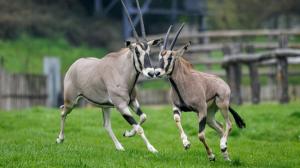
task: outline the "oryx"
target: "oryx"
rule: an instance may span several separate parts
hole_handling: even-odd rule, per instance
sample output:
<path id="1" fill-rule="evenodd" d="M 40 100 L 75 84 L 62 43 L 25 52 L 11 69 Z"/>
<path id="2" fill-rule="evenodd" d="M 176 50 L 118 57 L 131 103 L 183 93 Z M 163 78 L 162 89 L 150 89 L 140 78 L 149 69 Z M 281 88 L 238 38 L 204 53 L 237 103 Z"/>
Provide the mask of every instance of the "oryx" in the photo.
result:
<path id="1" fill-rule="evenodd" d="M 155 68 L 155 73 L 158 77 L 167 76 L 172 87 L 171 92 L 171 96 L 173 107 L 173 113 L 174 119 L 179 130 L 183 145 L 187 150 L 190 146 L 190 143 L 181 125 L 181 112 L 190 111 L 196 112 L 198 117 L 199 127 L 198 138 L 204 145 L 210 160 L 215 160 L 215 156 L 205 140 L 205 136 L 204 131 L 206 123 L 212 128 L 217 131 L 220 136 L 220 147 L 225 160 L 230 160 L 227 150 L 227 139 L 232 126 L 229 117 L 229 111 L 232 114 L 239 128 L 244 128 L 245 124 L 242 118 L 230 106 L 230 96 L 231 92 L 229 86 L 220 78 L 214 75 L 197 71 L 193 69 L 191 64 L 182 57 L 184 53 L 190 45 L 190 42 L 179 49 L 174 51 L 173 48 L 180 32 L 185 24 L 182 24 L 171 44 L 170 48 L 167 50 L 168 37 L 172 27 L 171 25 L 165 37 L 163 45 L 159 54 L 159 68 Z M 222 124 L 215 120 L 215 114 L 219 108 L 226 122 L 226 128 L 224 131 Z"/>
<path id="2" fill-rule="evenodd" d="M 159 44 L 162 39 L 147 41 L 141 12 L 138 0 L 135 1 L 138 7 L 143 40 L 140 40 L 129 15 L 126 7 L 122 0 L 121 1 L 132 28 L 136 42 L 126 41 L 126 48 L 124 48 L 119 51 L 107 54 L 104 58 L 100 59 L 94 58 L 83 58 L 79 59 L 71 65 L 64 78 L 64 105 L 62 106 L 61 119 L 61 129 L 58 137 L 56 141 L 59 143 L 63 142 L 64 138 L 64 130 L 65 120 L 67 116 L 72 110 L 80 98 L 84 98 L 88 101 L 102 109 L 103 113 L 103 125 L 112 139 L 115 145 L 117 150 L 125 150 L 114 134 L 111 127 L 110 116 L 110 108 L 115 107 L 122 115 L 127 122 L 133 127 L 131 132 L 124 132 L 124 136 L 133 136 L 136 132 L 141 136 L 149 151 L 154 152 L 158 152 L 149 142 L 144 133 L 143 129 L 140 125 L 146 120 L 146 115 L 141 111 L 134 88 L 137 80 L 140 73 L 147 77 L 154 77 L 154 69 L 151 64 L 149 56 L 150 52 L 150 46 Z M 140 116 L 140 123 L 136 122 L 131 113 L 129 107 L 136 112 L 136 114 Z"/>

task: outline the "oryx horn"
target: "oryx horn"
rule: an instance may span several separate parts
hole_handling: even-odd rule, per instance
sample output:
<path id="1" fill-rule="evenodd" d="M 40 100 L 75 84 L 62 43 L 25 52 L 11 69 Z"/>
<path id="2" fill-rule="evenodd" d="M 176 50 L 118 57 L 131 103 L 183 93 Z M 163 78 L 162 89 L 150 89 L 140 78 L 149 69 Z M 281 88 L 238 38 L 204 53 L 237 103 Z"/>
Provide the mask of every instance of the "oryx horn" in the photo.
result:
<path id="1" fill-rule="evenodd" d="M 143 16 L 141 11 L 139 2 L 140 1 L 136 0 L 137 7 L 139 11 L 140 23 L 141 30 L 142 32 L 142 36 L 145 41 L 147 41 L 146 38 L 146 34 L 143 20 Z"/>
<path id="2" fill-rule="evenodd" d="M 167 47 L 168 42 L 169 34 L 172 28 L 172 26 L 171 24 L 168 30 L 164 40 L 163 49 L 165 50 Z"/>
<path id="3" fill-rule="evenodd" d="M 139 41 L 139 37 L 134 26 L 134 25 L 128 12 L 128 10 L 123 1 L 124 0 L 121 0 L 121 2 L 124 8 L 124 10 L 127 16 L 133 31 L 134 36 L 137 41 Z"/>
<path id="4" fill-rule="evenodd" d="M 175 37 L 172 42 L 170 48 L 171 51 L 175 45 L 176 42 L 179 35 L 181 31 L 184 26 L 184 23 L 183 23 L 177 32 Z"/>

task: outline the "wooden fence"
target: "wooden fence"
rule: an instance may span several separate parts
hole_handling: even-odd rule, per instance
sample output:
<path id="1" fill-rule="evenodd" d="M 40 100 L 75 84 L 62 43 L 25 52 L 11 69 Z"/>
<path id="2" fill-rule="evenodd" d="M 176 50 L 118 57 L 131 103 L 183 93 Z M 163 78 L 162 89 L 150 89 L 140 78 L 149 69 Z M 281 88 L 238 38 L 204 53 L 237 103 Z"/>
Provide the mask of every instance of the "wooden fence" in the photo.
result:
<path id="1" fill-rule="evenodd" d="M 243 55 L 243 57 L 252 57 L 248 59 L 256 59 L 254 52 L 261 51 L 269 51 L 278 48 L 284 48 L 295 49 L 300 48 L 300 43 L 288 42 L 281 41 L 284 34 L 285 39 L 299 37 L 300 33 L 299 29 L 294 30 L 253 30 L 213 31 L 201 33 L 192 33 L 194 32 L 183 33 L 178 40 L 177 46 L 181 45 L 186 42 L 192 41 L 192 45 L 189 49 L 185 58 L 195 65 L 204 65 L 206 69 L 202 71 L 224 76 L 226 75 L 226 73 L 222 70 L 215 71 L 212 67 L 216 65 L 220 67 L 223 64 L 227 64 L 231 68 L 232 61 L 241 53 L 245 52 L 251 55 Z M 43 75 L 19 74 L 12 74 L 5 72 L 0 66 L 0 108 L 4 109 L 21 108 L 39 105 L 46 105 L 48 92 L 47 91 L 47 77 Z M 255 102 L 256 100 L 250 96 L 254 93 L 253 88 L 260 88 L 260 92 L 255 91 L 256 97 L 259 95 L 260 100 L 274 100 L 278 99 L 276 91 L 280 85 L 261 86 L 255 87 L 259 85 L 254 82 L 249 86 L 239 86 L 239 93 L 242 100 Z M 169 91 L 157 89 L 155 90 L 141 90 L 138 92 L 139 100 L 144 104 L 163 104 L 168 103 Z M 299 86 L 292 86 L 284 89 L 285 93 L 289 92 L 289 97 L 300 97 Z M 263 66 L 276 65 L 279 62 L 277 58 L 266 62 L 266 61 L 257 63 L 254 65 Z M 241 71 L 239 75 L 255 76 L 255 67 L 249 66 L 250 71 L 245 73 Z M 259 75 L 265 75 L 276 78 L 278 72 L 264 72 L 260 71 Z M 262 36 L 267 37 L 268 41 L 258 42 L 254 39 Z M 163 37 L 165 35 L 161 35 L 149 36 L 148 39 L 154 39 Z M 157 58 L 159 50 L 154 48 L 152 51 L 154 57 Z M 286 62 L 282 61 L 279 67 L 284 67 L 286 73 Z M 230 62 L 227 57 L 224 61 L 224 55 L 233 55 Z M 297 70 L 296 72 L 288 72 L 289 75 L 298 75 L 300 74 Z M 222 55 L 218 57 L 213 56 L 214 51 Z M 234 91 L 234 83 L 228 80 Z M 141 78 L 138 82 L 146 82 L 146 79 Z M 174 38 L 174 34 L 170 34 L 170 38 Z M 291 63 L 300 63 L 296 61 L 291 61 Z M 289 64 L 291 59 L 286 59 Z M 284 79 L 284 83 L 286 86 L 286 79 Z M 227 77 L 230 76 L 227 70 Z"/>
<path id="2" fill-rule="evenodd" d="M 46 83 L 46 76 L 42 75 L 24 74 L 12 74 L 5 72 L 0 66 L 0 108 L 7 110 L 25 108 L 35 106 L 42 106 L 46 105 L 47 96 Z"/>
<path id="3" fill-rule="evenodd" d="M 300 76 L 300 72 L 299 69 L 289 73 L 287 69 L 287 64 L 300 64 L 299 59 L 289 58 L 287 57 L 296 57 L 300 55 L 298 50 L 294 50 L 300 48 L 300 44 L 288 41 L 300 37 L 300 29 L 296 29 L 294 30 L 248 30 L 242 31 L 238 30 L 228 31 L 215 31 L 199 33 L 183 33 L 178 40 L 177 47 L 188 41 L 192 41 L 192 45 L 185 55 L 185 58 L 194 65 L 204 65 L 205 69 L 203 71 L 221 76 L 226 78 L 232 90 L 235 103 L 242 104 L 242 100 L 248 101 L 250 100 L 254 103 L 259 103 L 261 99 L 261 92 L 266 91 L 261 89 L 262 87 L 271 88 L 277 87 L 270 94 L 276 93 L 276 96 L 268 96 L 268 98 L 264 98 L 261 100 L 279 100 L 281 103 L 288 102 L 288 87 L 287 76 Z M 241 86 L 241 76 L 246 76 L 254 80 L 250 80 L 250 92 L 244 92 L 253 96 L 249 100 L 242 92 L 244 86 Z M 273 83 L 269 86 L 260 86 L 258 76 L 268 76 Z M 247 64 L 242 60 L 247 60 L 254 63 L 247 63 L 249 71 L 243 73 L 241 66 L 243 64 Z M 154 62 L 157 66 L 157 60 L 159 49 L 153 49 Z M 263 42 L 258 42 L 254 39 L 266 36 L 268 40 Z M 226 71 L 222 71 L 213 69 L 214 66 L 224 67 Z M 149 39 L 154 39 L 165 36 L 163 34 L 161 35 L 150 36 Z M 214 52 L 218 52 L 220 56 L 216 58 L 211 54 Z M 148 79 L 142 78 L 138 82 L 144 82 Z M 170 34 L 170 38 L 174 38 L 174 34 Z M 147 97 L 151 103 L 151 99 L 155 100 L 156 99 Z M 259 66 L 263 68 L 258 71 Z M 258 51 L 261 53 L 253 54 Z M 296 92 L 295 95 L 300 97 Z M 238 58 L 238 62 L 234 60 Z M 271 89 L 267 89 L 266 90 L 271 91 Z M 163 97 L 161 94 L 159 97 Z M 281 50 L 276 49 L 281 48 Z"/>

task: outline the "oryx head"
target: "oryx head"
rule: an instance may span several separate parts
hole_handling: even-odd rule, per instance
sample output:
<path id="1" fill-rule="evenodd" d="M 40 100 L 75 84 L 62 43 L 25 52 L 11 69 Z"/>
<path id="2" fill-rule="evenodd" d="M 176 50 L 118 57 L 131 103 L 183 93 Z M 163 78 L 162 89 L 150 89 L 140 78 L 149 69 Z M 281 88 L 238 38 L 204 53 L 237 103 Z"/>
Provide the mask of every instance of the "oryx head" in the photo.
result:
<path id="1" fill-rule="evenodd" d="M 154 69 L 151 64 L 150 57 L 150 50 L 151 46 L 160 44 L 162 41 L 162 39 L 150 40 L 149 42 L 146 38 L 146 35 L 142 14 L 138 0 L 136 0 L 137 7 L 139 11 L 140 23 L 142 34 L 142 40 L 140 40 L 129 14 L 127 9 L 123 1 L 124 0 L 121 0 L 123 6 L 133 31 L 133 34 L 136 40 L 136 42 L 126 41 L 126 46 L 130 49 L 133 54 L 134 60 L 134 65 L 137 71 L 138 71 L 147 77 L 155 77 L 154 70 Z"/>
<path id="2" fill-rule="evenodd" d="M 163 46 L 161 46 L 161 49 L 159 55 L 159 65 L 155 70 L 155 76 L 160 77 L 171 74 L 171 73 L 173 70 L 176 59 L 182 56 L 183 56 L 184 53 L 190 45 L 191 44 L 190 42 L 184 45 L 184 46 L 177 50 L 173 50 L 174 46 L 181 31 L 184 25 L 183 23 L 180 28 L 178 30 L 174 39 L 173 40 L 169 49 L 167 49 L 168 39 L 170 31 L 171 31 L 172 25 L 169 28 L 167 33 L 165 37 Z"/>

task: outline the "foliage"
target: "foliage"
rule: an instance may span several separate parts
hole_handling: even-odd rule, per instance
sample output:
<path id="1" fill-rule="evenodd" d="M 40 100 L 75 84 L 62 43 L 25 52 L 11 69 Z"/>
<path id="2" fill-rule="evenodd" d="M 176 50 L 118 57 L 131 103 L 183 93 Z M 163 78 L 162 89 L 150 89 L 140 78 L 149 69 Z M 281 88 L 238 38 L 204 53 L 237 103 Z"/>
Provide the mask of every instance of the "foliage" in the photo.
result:
<path id="1" fill-rule="evenodd" d="M 27 36 L 23 36 L 16 40 L 0 40 L 0 55 L 4 60 L 4 66 L 8 71 L 13 72 L 41 73 L 43 68 L 43 56 L 55 56 L 61 58 L 62 68 L 62 72 L 66 72 L 67 68 L 77 59 L 81 57 L 93 56 L 94 57 L 102 57 L 106 53 L 105 49 L 101 48 L 90 48 L 83 44 L 77 47 L 71 45 L 62 38 L 54 38 L 50 39 L 40 38 L 34 38 Z"/>
<path id="2" fill-rule="evenodd" d="M 224 0 L 209 0 L 208 3 L 208 10 L 210 13 L 207 18 L 208 18 L 209 27 L 213 29 L 247 29 L 260 28 L 264 26 L 270 28 L 278 28 L 281 24 L 279 22 L 280 17 L 283 17 L 284 27 L 291 27 L 291 19 L 297 15 L 299 19 L 299 10 L 300 2 L 296 0 L 263 0 L 265 1 L 257 0 L 246 0 L 248 1 L 232 0 L 228 1 Z M 269 25 L 265 26 L 266 22 Z"/>
<path id="3" fill-rule="evenodd" d="M 87 7 L 87 3 L 80 0 L 24 0 L 14 1 L 0 0 L 0 39 L 14 39 L 25 33 L 35 37 L 44 37 L 48 38 L 57 37 L 63 37 L 69 41 L 72 45 L 80 45 L 83 40 L 85 42 L 91 46 L 98 47 L 100 46 L 116 48 L 113 42 L 121 40 L 121 24 L 112 20 L 111 18 L 98 18 L 90 15 Z"/>
<path id="4" fill-rule="evenodd" d="M 229 138 L 228 147 L 231 156 L 232 162 L 223 162 L 219 147 L 219 139 L 215 131 L 207 126 L 206 133 L 207 141 L 216 155 L 216 162 L 209 162 L 203 146 L 197 138 L 197 116 L 193 113 L 184 113 L 182 117 L 182 124 L 193 146 L 187 151 L 183 149 L 178 131 L 173 120 L 171 106 L 145 107 L 144 110 L 149 118 L 143 126 L 147 136 L 152 144 L 159 150 L 158 154 L 149 153 L 140 137 L 126 138 L 122 136 L 123 132 L 131 128 L 117 111 L 112 112 L 112 126 L 116 135 L 127 151 L 121 152 L 116 151 L 112 141 L 102 126 L 102 114 L 95 108 L 75 109 L 67 119 L 65 132 L 66 136 L 64 144 L 54 144 L 59 130 L 60 117 L 58 109 L 49 109 L 40 107 L 29 109 L 6 112 L 0 112 L 0 167 L 201 167 L 283 167 L 290 168 L 299 167 L 300 163 L 299 157 L 300 147 L 300 131 L 298 126 L 300 121 L 300 106 L 298 101 L 285 105 L 267 103 L 260 105 L 246 105 L 235 108 L 245 120 L 247 125 L 247 129 L 239 130 L 233 123 L 233 129 Z M 217 113 L 218 120 L 224 122 L 219 113 Z"/>

